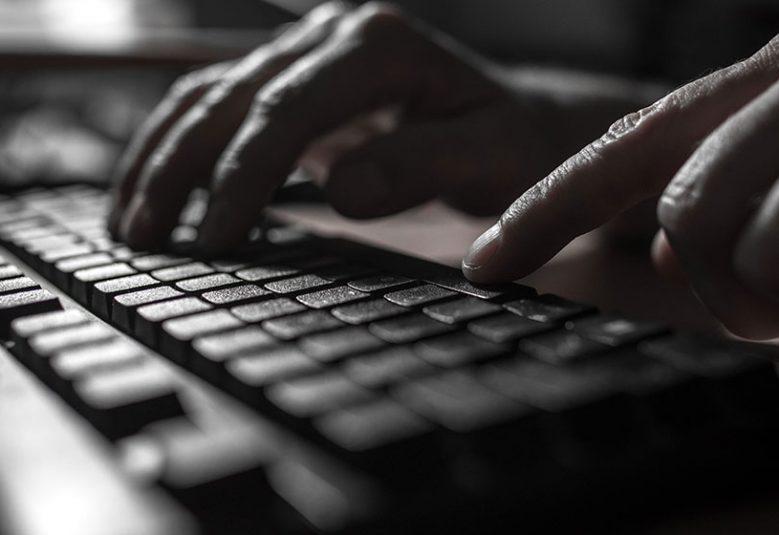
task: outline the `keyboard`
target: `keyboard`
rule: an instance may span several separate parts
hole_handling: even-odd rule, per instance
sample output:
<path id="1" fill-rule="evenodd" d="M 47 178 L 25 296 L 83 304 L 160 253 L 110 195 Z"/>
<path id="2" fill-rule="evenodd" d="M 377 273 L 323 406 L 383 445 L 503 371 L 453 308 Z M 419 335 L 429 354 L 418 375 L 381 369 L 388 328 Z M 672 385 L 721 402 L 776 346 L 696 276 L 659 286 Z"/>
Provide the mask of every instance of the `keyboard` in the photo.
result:
<path id="1" fill-rule="evenodd" d="M 771 353 L 765 346 L 712 340 L 670 330 L 660 323 L 634 320 L 518 285 L 479 286 L 469 283 L 457 270 L 346 240 L 316 236 L 296 226 L 270 220 L 260 221 L 244 247 L 229 258 L 198 258 L 192 247 L 204 200 L 195 194 L 165 251 L 135 251 L 113 240 L 104 228 L 109 194 L 93 186 L 77 185 L 26 190 L 0 199 L 0 446 L 0 530 L 15 534 L 294 533 L 398 533 L 587 530 L 629 530 L 656 516 L 746 495 L 772 486 L 779 471 L 779 387 Z"/>

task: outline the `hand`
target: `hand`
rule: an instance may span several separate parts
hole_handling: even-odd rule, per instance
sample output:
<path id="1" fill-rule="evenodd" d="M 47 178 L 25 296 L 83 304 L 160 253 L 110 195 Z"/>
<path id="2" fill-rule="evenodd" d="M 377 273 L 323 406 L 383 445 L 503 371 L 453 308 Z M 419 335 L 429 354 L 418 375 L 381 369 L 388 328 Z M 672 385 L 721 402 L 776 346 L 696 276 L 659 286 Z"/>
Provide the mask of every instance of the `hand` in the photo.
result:
<path id="1" fill-rule="evenodd" d="M 779 35 L 752 57 L 684 86 L 642 110 L 619 119 L 603 136 L 590 144 L 517 199 L 496 224 L 476 240 L 463 262 L 464 273 L 472 280 L 482 282 L 506 281 L 522 277 L 540 266 L 575 237 L 597 227 L 645 199 L 661 196 L 656 209 L 662 229 L 653 247 L 655 264 L 667 273 L 679 265 L 701 300 L 733 333 L 752 338 L 779 337 L 779 154 L 776 143 L 779 133 Z"/>
<path id="2" fill-rule="evenodd" d="M 306 165 L 326 180 L 325 193 L 332 205 L 347 216 L 368 217 L 391 214 L 438 196 L 470 212 L 496 213 L 559 160 L 554 149 L 573 147 L 564 141 L 566 126 L 548 129 L 550 104 L 537 96 L 517 96 L 492 68 L 450 40 L 388 6 L 370 3 L 354 10 L 335 2 L 317 8 L 274 40 L 234 64 L 219 65 L 187 76 L 177 83 L 134 140 L 121 163 L 115 205 L 109 224 L 115 234 L 136 247 L 150 247 L 165 241 L 192 189 L 207 185 L 212 195 L 198 241 L 209 252 L 221 252 L 239 244 L 258 219 L 259 213 L 296 164 Z"/>

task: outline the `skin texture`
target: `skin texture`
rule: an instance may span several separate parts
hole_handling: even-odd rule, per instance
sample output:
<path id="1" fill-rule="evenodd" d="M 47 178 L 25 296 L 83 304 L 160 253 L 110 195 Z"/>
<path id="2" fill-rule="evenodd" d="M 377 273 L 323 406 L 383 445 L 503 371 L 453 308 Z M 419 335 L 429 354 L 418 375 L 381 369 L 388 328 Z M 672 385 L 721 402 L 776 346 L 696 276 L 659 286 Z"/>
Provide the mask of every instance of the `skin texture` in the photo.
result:
<path id="1" fill-rule="evenodd" d="M 616 121 L 609 130 L 519 197 L 492 228 L 476 241 L 462 263 L 465 274 L 474 281 L 489 282 L 515 279 L 535 270 L 575 237 L 601 225 L 645 199 L 659 196 L 657 213 L 662 229 L 652 249 L 659 271 L 689 281 L 698 296 L 729 330 L 748 338 L 769 338 L 779 336 L 779 253 L 776 246 L 779 212 L 779 190 L 775 184 L 779 169 L 774 142 L 779 131 L 779 38 L 774 39 L 752 57 L 688 84 L 647 107 Z"/>
<path id="2" fill-rule="evenodd" d="M 541 89 L 526 81 L 544 79 L 537 73 L 509 73 L 490 64 L 456 43 L 388 5 L 371 3 L 356 9 L 341 3 L 330 3 L 317 8 L 274 40 L 233 64 L 218 65 L 189 75 L 178 81 L 130 145 L 118 169 L 118 185 L 109 226 L 114 234 L 136 247 L 147 248 L 162 244 L 176 223 L 182 206 L 194 187 L 210 188 L 210 207 L 200 231 L 200 245 L 206 252 L 219 253 L 239 245 L 277 188 L 296 165 L 303 165 L 319 179 L 331 204 L 343 214 L 359 218 L 385 216 L 438 197 L 471 214 L 499 214 L 512 200 L 617 116 L 637 105 L 634 88 L 622 87 L 605 99 L 614 86 L 591 80 L 585 85 L 590 91 L 572 98 L 553 86 L 572 86 L 564 80 L 550 80 Z"/>

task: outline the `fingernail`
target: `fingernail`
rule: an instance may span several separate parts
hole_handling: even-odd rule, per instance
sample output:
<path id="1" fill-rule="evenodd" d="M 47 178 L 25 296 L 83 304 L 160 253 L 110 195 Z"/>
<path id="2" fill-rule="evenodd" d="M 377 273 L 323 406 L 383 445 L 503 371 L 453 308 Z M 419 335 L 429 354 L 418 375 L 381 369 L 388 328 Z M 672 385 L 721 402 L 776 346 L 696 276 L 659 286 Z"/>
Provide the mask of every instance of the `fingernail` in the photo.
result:
<path id="1" fill-rule="evenodd" d="M 475 240 L 466 256 L 463 259 L 462 266 L 464 270 L 471 272 L 481 269 L 489 264 L 500 246 L 501 240 L 501 228 L 500 223 L 496 223 Z"/>
<path id="2" fill-rule="evenodd" d="M 151 209 L 144 196 L 135 196 L 123 214 L 119 223 L 119 235 L 121 239 L 131 245 L 142 245 L 150 240 L 153 230 L 153 214 Z"/>
<path id="3" fill-rule="evenodd" d="M 374 207 L 385 202 L 390 198 L 391 190 L 388 180 L 380 167 L 372 162 L 360 162 L 339 170 L 338 175 L 331 188 L 330 194 L 338 199 L 338 204 L 349 204 L 358 208 Z"/>

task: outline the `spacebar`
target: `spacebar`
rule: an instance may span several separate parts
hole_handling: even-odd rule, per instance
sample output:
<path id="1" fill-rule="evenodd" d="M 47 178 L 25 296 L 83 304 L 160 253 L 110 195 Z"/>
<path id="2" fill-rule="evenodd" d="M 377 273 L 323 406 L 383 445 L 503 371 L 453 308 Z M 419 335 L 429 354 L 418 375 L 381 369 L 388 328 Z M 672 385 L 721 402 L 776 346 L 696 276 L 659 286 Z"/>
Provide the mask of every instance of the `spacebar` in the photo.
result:
<path id="1" fill-rule="evenodd" d="M 102 447 L 99 436 L 55 396 L 48 391 L 4 349 L 0 347 L 0 430 L 0 479 L 3 483 L 3 506 L 0 512 L 0 531 L 23 535 L 42 535 L 60 532 L 62 526 L 79 526 L 79 535 L 116 535 L 129 533 L 160 534 L 189 534 L 195 532 L 188 518 L 174 513 L 176 507 L 160 493 L 144 494 L 134 488 L 112 467 L 107 448 Z M 62 507 L 61 496 L 67 496 L 67 507 Z"/>

